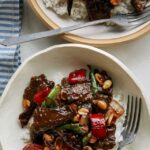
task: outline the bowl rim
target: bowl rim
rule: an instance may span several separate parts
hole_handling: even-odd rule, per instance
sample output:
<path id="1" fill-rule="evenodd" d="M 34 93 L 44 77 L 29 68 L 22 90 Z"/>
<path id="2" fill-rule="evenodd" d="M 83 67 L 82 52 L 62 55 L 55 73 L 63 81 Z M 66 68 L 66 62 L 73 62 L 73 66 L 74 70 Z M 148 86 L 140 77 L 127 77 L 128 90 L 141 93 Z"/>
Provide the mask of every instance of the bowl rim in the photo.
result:
<path id="1" fill-rule="evenodd" d="M 9 81 L 0 99 L 0 107 L 3 102 L 7 93 L 8 92 L 10 87 L 14 80 L 24 67 L 26 64 L 36 57 L 45 53 L 55 50 L 57 48 L 71 47 L 82 48 L 86 49 L 90 51 L 96 52 L 103 55 L 107 57 L 113 61 L 122 68 L 133 81 L 136 85 L 139 90 L 140 90 L 142 95 L 144 99 L 148 110 L 149 115 L 150 117 L 150 107 L 147 107 L 150 105 L 150 101 L 148 101 L 148 99 L 144 91 L 143 90 L 142 86 L 139 82 L 136 77 L 130 70 L 131 69 L 128 69 L 126 65 L 122 63 L 119 59 L 105 51 L 92 46 L 81 44 L 61 44 L 57 45 L 51 46 L 45 49 L 40 51 L 26 59 L 19 67 L 15 73 L 13 75 Z"/>
<path id="2" fill-rule="evenodd" d="M 149 33 L 150 31 L 150 24 L 147 24 L 146 26 L 139 30 L 131 34 L 117 38 L 109 39 L 93 39 L 79 36 L 79 35 L 72 34 L 70 33 L 66 33 L 62 35 L 58 35 L 62 38 L 70 42 L 84 44 L 86 44 L 98 47 L 99 46 L 105 47 L 119 45 L 124 43 L 128 43 L 137 39 Z M 37 2 L 37 0 L 28 0 L 28 2 L 30 6 L 39 19 L 49 28 L 51 29 L 51 28 L 55 29 L 59 28 L 59 25 L 57 24 L 52 20 L 48 17 L 47 16 L 39 6 Z"/>

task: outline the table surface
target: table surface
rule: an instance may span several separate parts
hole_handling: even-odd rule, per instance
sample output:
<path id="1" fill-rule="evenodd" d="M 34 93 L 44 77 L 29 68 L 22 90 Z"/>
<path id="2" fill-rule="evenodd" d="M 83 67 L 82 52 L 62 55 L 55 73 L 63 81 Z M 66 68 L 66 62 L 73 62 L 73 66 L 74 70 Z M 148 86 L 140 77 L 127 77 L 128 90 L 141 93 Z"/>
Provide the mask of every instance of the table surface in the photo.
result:
<path id="1" fill-rule="evenodd" d="M 149 34 L 139 39 L 130 43 L 118 46 L 101 48 L 114 56 L 115 56 L 125 64 L 135 75 L 141 84 L 144 91 L 146 95 L 150 102 L 150 93 L 149 89 L 150 83 L 150 34 Z M 31 42 L 21 45 L 21 52 L 22 62 L 30 56 L 37 52 L 46 48 L 50 46 L 58 44 L 66 43 L 68 42 L 63 40 L 58 37 L 53 37 L 51 38 L 47 38 Z M 29 6 L 28 5 L 26 0 L 24 4 L 25 5 L 24 9 L 23 26 L 22 30 L 22 34 L 26 34 L 28 33 L 42 31 L 47 30 L 47 29 L 40 21 L 35 15 Z"/>

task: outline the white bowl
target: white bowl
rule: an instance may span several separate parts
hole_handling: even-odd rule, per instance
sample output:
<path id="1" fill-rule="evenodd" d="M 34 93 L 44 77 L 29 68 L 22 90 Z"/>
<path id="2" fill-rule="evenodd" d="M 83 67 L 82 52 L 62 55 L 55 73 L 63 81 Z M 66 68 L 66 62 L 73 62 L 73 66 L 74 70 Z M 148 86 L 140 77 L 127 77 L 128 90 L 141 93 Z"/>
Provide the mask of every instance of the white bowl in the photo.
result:
<path id="1" fill-rule="evenodd" d="M 26 136 L 26 129 L 22 129 L 19 124 L 18 119 L 19 114 L 22 110 L 22 97 L 24 89 L 27 85 L 32 75 L 38 75 L 42 73 L 46 74 L 48 78 L 57 82 L 60 82 L 60 79 L 65 76 L 71 71 L 80 67 L 84 67 L 89 64 L 97 68 L 101 68 L 107 71 L 113 79 L 114 83 L 115 90 L 115 94 L 122 93 L 123 95 L 123 101 L 125 101 L 128 94 L 139 96 L 143 98 L 142 115 L 140 129 L 137 137 L 134 143 L 129 146 L 128 145 L 128 149 L 137 150 L 149 150 L 150 146 L 150 132 L 149 128 L 150 120 L 148 108 L 148 101 L 146 101 L 142 91 L 141 92 L 140 87 L 135 78 L 132 74 L 121 62 L 111 55 L 103 51 L 93 47 L 84 45 L 74 44 L 67 44 L 63 45 L 54 46 L 42 51 L 31 57 L 20 66 L 20 67 L 11 79 L 4 92 L 1 99 L 0 108 L 0 140 L 3 146 L 3 150 L 21 150 L 25 144 L 22 139 Z"/>

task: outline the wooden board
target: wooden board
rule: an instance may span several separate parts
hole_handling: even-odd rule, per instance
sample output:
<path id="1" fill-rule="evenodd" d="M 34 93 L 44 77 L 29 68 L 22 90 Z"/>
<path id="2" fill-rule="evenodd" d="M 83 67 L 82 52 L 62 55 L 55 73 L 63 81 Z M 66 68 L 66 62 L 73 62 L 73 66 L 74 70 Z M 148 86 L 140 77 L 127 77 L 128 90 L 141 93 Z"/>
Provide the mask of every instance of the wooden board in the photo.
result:
<path id="1" fill-rule="evenodd" d="M 110 46 L 117 45 L 130 42 L 136 39 L 141 37 L 150 31 L 150 24 L 149 24 L 143 28 L 142 29 L 127 36 L 119 37 L 121 38 L 105 39 L 92 39 L 83 37 L 69 33 L 68 33 L 61 35 L 62 38 L 70 42 L 85 44 L 92 45 L 97 47 L 102 46 L 102 47 L 106 46 Z M 52 20 L 48 17 L 47 16 L 39 6 L 36 0 L 28 0 L 28 2 L 31 7 L 36 14 L 45 25 L 49 28 L 51 28 L 55 29 L 59 28 L 59 25 L 58 25 Z"/>

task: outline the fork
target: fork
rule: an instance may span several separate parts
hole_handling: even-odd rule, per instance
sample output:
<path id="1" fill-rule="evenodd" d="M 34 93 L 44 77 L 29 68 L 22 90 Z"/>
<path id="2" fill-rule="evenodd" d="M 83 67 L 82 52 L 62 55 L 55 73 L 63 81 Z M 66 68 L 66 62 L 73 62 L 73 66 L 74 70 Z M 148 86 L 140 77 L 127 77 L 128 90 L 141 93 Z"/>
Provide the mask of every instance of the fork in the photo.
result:
<path id="1" fill-rule="evenodd" d="M 129 25 L 134 26 L 138 26 L 148 22 L 149 20 L 150 22 L 150 2 L 148 2 L 143 12 L 141 13 L 129 13 L 127 16 L 127 18 Z"/>
<path id="2" fill-rule="evenodd" d="M 118 143 L 118 149 L 116 150 L 120 150 L 125 146 L 130 144 L 135 140 L 139 127 L 141 114 L 142 102 L 141 98 L 135 97 L 129 95 L 128 97 L 127 106 L 126 115 L 124 125 L 123 124 L 124 129 L 121 134 L 123 138 L 123 140 L 122 141 Z"/>
<path id="3" fill-rule="evenodd" d="M 148 3 L 145 9 L 142 14 L 134 13 L 130 13 L 127 15 L 121 14 L 123 15 L 115 15 L 108 19 L 102 19 L 94 21 L 86 22 L 88 23 L 83 23 L 67 27 L 51 30 L 34 33 L 23 35 L 19 37 L 14 37 L 8 38 L 4 40 L 0 43 L 1 44 L 5 46 L 7 46 L 19 44 L 35 40 L 48 37 L 57 35 L 65 33 L 71 31 L 75 30 L 89 26 L 95 25 L 107 22 L 111 22 L 119 26 L 124 27 L 133 27 L 141 25 L 149 21 L 150 21 L 150 3 Z"/>

